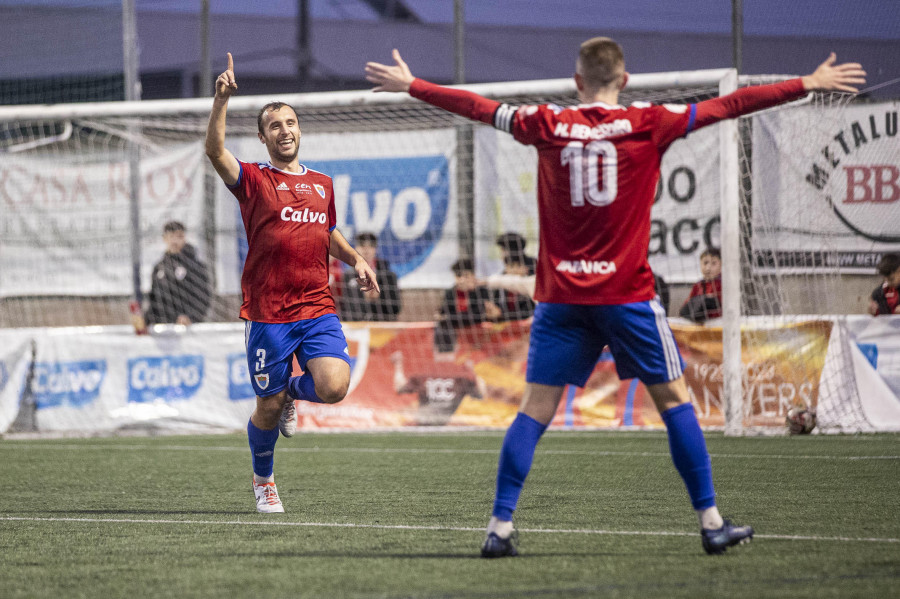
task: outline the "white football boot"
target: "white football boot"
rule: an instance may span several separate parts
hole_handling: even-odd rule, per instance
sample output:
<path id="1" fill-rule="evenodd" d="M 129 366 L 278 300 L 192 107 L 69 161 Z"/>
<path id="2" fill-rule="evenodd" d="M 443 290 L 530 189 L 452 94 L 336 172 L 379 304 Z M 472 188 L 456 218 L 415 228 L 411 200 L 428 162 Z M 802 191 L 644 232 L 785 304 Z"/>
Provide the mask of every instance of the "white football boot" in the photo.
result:
<path id="1" fill-rule="evenodd" d="M 289 399 L 287 403 L 285 403 L 279 420 L 278 426 L 281 433 L 284 437 L 291 437 L 296 433 L 297 427 L 297 417 L 295 405 L 295 401 L 293 399 Z"/>
<path id="2" fill-rule="evenodd" d="M 285 511 L 282 503 L 279 497 L 275 483 L 271 482 L 257 484 L 254 477 L 252 481 L 253 490 L 255 495 L 257 511 L 261 513 L 282 513 Z"/>

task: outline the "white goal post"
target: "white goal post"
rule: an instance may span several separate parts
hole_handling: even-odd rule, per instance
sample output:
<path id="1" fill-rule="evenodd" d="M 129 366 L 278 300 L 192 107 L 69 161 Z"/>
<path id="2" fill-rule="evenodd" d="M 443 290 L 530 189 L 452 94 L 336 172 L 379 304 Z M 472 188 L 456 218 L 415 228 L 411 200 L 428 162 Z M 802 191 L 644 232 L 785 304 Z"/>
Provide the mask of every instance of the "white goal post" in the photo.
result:
<path id="1" fill-rule="evenodd" d="M 214 180 L 201 150 L 212 99 L 195 99 L 0 107 L 0 169 L 4 169 L 8 209 L 0 222 L 5 238 L 0 245 L 0 328 L 121 323 L 127 321 L 123 300 L 146 293 L 152 261 L 162 250 L 158 235 L 163 223 L 176 217 L 197 230 L 199 253 L 207 259 L 214 281 L 214 297 L 205 318 L 222 323 L 236 318 L 241 227 L 226 191 Z M 384 249 L 399 269 L 401 290 L 446 290 L 452 282 L 448 266 L 459 257 L 473 257 L 479 277 L 492 274 L 501 263 L 494 239 L 502 231 L 522 233 L 533 253 L 537 241 L 533 150 L 515 145 L 508 136 L 401 95 L 363 91 L 233 97 L 229 100 L 227 144 L 243 160 L 263 159 L 255 136 L 257 110 L 274 99 L 296 107 L 303 132 L 300 160 L 345 167 L 349 156 L 366 156 L 376 162 L 376 169 L 421 168 L 423 177 L 440 189 L 448 216 L 434 231 L 416 219 L 421 197 L 411 194 L 406 182 L 373 182 L 361 190 L 350 186 L 363 178 L 361 170 L 334 178 L 343 212 L 338 221 L 350 231 L 383 233 Z M 742 435 L 753 429 L 780 426 L 786 405 L 811 391 L 784 388 L 760 416 L 747 358 L 742 356 L 742 328 L 770 317 L 765 326 L 800 323 L 831 313 L 828 306 L 788 305 L 793 272 L 759 274 L 753 238 L 767 220 L 754 215 L 753 117 L 719 123 L 675 143 L 664 160 L 651 236 L 651 265 L 684 296 L 699 276 L 698 257 L 705 247 L 721 243 L 723 318 L 707 327 L 721 337 L 721 356 L 700 356 L 719 364 L 695 366 L 696 373 L 716 372 L 691 394 L 697 402 L 721 411 L 726 435 Z M 743 85 L 785 79 L 781 76 L 739 77 L 733 69 L 706 70 L 632 75 L 620 101 L 693 102 L 730 93 Z M 459 87 L 512 104 L 552 102 L 564 106 L 577 103 L 572 79 L 463 85 Z M 64 177 L 42 185 L 39 190 L 58 189 L 72 213 L 63 218 L 53 212 L 54 191 L 31 207 L 17 204 L 9 190 L 36 191 L 42 164 L 63 165 Z M 831 430 L 869 430 L 854 398 L 852 375 L 845 375 L 836 396 L 845 396 Z M 154 168 L 181 182 L 179 203 L 160 198 L 153 204 Z M 132 204 L 132 218 L 124 218 L 122 197 L 97 199 L 105 184 Z M 103 170 L 131 172 L 131 176 L 107 184 Z M 446 158 L 438 167 L 421 163 L 424 155 L 443 154 Z M 839 110 L 842 102 L 812 104 L 816 110 Z M 832 339 L 847 343 L 838 318 Z M 46 227 L 28 211 L 34 208 L 51 224 Z M 813 397 L 824 383 L 811 382 Z M 822 373 L 822 365 L 816 363 L 807 372 Z M 825 277 L 839 277 L 839 269 L 832 269 Z M 393 190 L 385 196 L 378 185 Z M 676 317 L 677 305 L 667 311 Z"/>

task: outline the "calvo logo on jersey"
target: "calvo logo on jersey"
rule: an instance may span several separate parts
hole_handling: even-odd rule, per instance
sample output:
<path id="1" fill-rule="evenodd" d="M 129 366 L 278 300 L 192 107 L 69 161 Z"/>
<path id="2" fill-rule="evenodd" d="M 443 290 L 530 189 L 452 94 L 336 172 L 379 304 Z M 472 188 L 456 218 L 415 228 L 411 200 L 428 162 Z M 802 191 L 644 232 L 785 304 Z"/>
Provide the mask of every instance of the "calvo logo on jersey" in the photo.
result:
<path id="1" fill-rule="evenodd" d="M 337 227 L 351 241 L 358 232 L 371 232 L 379 238 L 379 257 L 390 262 L 393 270 L 400 277 L 413 271 L 424 263 L 442 237 L 450 206 L 449 163 L 444 155 L 412 157 L 323 161 L 308 163 L 309 168 L 330 174 L 334 182 L 335 203 L 338 220 Z"/>
<path id="2" fill-rule="evenodd" d="M 247 357 L 245 353 L 232 353 L 227 356 L 228 368 L 228 396 L 230 401 L 237 401 L 255 398 L 256 394 L 251 384 L 250 374 L 247 361 Z"/>
<path id="3" fill-rule="evenodd" d="M 133 358 L 128 361 L 128 402 L 149 402 L 158 400 L 173 401 L 189 399 L 196 394 L 203 382 L 204 372 L 204 359 L 202 355 L 179 355 L 159 357 L 152 356 Z"/>
<path id="4" fill-rule="evenodd" d="M 98 398 L 107 370 L 107 360 L 86 360 L 67 362 L 37 362 L 34 366 L 31 388 L 37 408 L 41 409 L 57 407 L 65 404 L 74 407 L 81 407 L 90 403 Z"/>

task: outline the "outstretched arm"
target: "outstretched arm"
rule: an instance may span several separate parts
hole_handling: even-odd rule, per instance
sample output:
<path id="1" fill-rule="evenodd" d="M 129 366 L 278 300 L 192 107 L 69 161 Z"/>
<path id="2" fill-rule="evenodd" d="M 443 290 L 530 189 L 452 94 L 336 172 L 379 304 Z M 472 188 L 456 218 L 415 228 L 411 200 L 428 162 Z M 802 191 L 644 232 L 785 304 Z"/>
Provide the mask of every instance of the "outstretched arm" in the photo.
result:
<path id="1" fill-rule="evenodd" d="M 488 124 L 493 124 L 493 119 L 500 103 L 467 91 L 439 86 L 414 77 L 406 63 L 402 59 L 398 50 L 394 49 L 391 53 L 396 65 L 386 65 L 374 62 L 367 62 L 365 69 L 367 80 L 375 84 L 374 92 L 407 92 L 415 98 L 459 115 Z"/>
<path id="2" fill-rule="evenodd" d="M 380 292 L 380 288 L 376 279 L 376 275 L 372 269 L 359 253 L 354 250 L 337 228 L 333 228 L 331 235 L 330 246 L 329 251 L 330 255 L 342 261 L 355 269 L 359 287 L 362 292 L 373 290 Z"/>
<path id="3" fill-rule="evenodd" d="M 237 182 L 240 175 L 240 164 L 230 151 L 225 148 L 225 137 L 226 115 L 228 100 L 237 88 L 233 68 L 233 59 L 231 54 L 227 52 L 227 69 L 216 79 L 216 89 L 206 135 L 205 148 L 206 153 L 216 171 L 227 185 L 233 185 Z"/>
<path id="4" fill-rule="evenodd" d="M 853 93 L 859 92 L 857 86 L 865 83 L 865 72 L 859 63 L 848 63 L 836 65 L 836 55 L 832 53 L 812 74 L 803 77 L 774 84 L 746 87 L 722 97 L 701 102 L 696 105 L 696 114 L 693 125 L 689 125 L 689 131 L 696 129 L 727 119 L 734 118 L 777 105 L 784 102 L 800 98 L 810 91 L 835 91 Z"/>

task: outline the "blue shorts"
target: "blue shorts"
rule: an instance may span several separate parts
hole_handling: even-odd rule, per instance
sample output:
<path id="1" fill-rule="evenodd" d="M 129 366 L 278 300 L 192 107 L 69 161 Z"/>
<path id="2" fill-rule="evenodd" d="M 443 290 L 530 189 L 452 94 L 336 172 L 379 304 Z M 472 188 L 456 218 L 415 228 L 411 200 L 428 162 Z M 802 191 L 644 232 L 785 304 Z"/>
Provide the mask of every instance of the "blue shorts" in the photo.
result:
<path id="1" fill-rule="evenodd" d="M 570 384 L 583 387 L 594 369 L 604 347 L 608 345 L 614 358 L 619 379 L 637 378 L 646 385 L 658 384 L 675 380 L 682 375 L 685 365 L 667 321 L 665 313 L 658 299 L 621 305 L 579 305 L 540 303 L 536 308 L 530 335 L 526 382 L 555 386 Z"/>
<path id="2" fill-rule="evenodd" d="M 287 323 L 266 323 L 245 321 L 245 339 L 249 371 L 252 385 L 257 396 L 263 397 L 275 394 L 285 389 L 292 372 L 294 354 L 303 370 L 310 359 L 321 357 L 334 357 L 342 359 L 350 363 L 349 350 L 338 317 L 331 313 L 316 318 Z"/>

